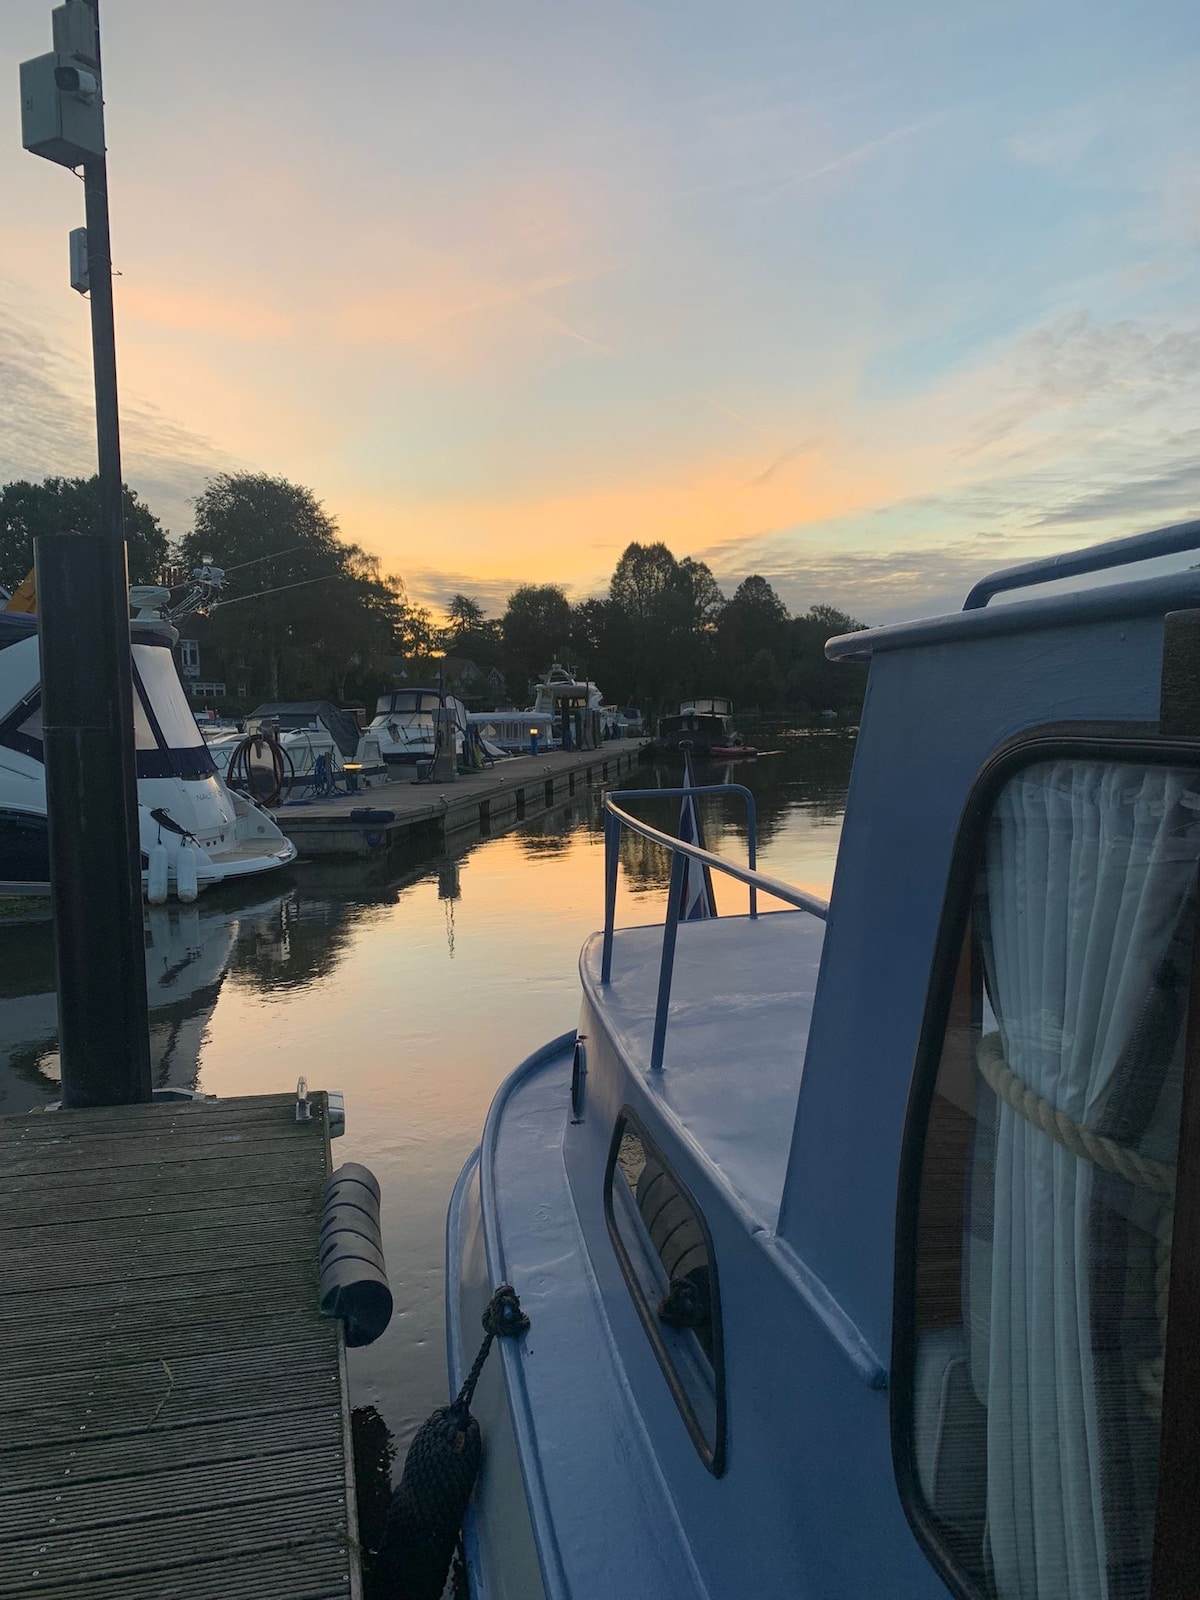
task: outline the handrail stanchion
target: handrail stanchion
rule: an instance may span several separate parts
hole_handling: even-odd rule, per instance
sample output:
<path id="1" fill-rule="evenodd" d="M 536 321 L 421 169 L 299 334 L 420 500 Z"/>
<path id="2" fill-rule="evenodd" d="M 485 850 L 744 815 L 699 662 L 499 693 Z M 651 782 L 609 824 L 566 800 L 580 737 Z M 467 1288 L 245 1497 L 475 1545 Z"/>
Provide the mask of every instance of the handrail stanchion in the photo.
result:
<path id="1" fill-rule="evenodd" d="M 677 852 L 672 854 L 672 865 L 668 893 L 668 903 L 665 923 L 650 1063 L 651 1070 L 658 1070 L 662 1067 L 672 980 L 677 928 L 682 906 L 686 873 L 686 859 Z"/>
<path id="2" fill-rule="evenodd" d="M 611 972 L 621 824 L 620 820 L 606 805 L 604 820 L 605 860 L 605 917 L 602 948 L 601 983 L 607 985 L 611 978 Z"/>
<path id="3" fill-rule="evenodd" d="M 698 792 L 694 790 L 613 791 L 602 797 L 605 814 L 605 923 L 602 948 L 601 983 L 610 982 L 614 931 L 616 889 L 621 831 L 624 826 L 648 841 L 670 851 L 672 861 L 650 1065 L 655 1071 L 662 1068 L 678 922 L 682 913 L 687 861 L 693 860 L 749 886 L 751 918 L 757 917 L 757 894 L 760 889 L 770 896 L 825 921 L 829 903 L 757 870 L 757 830 L 754 797 L 741 785 L 703 786 L 710 792 L 741 792 L 747 800 L 749 866 L 745 868 L 645 823 L 615 805 L 616 799 L 669 798 Z"/>

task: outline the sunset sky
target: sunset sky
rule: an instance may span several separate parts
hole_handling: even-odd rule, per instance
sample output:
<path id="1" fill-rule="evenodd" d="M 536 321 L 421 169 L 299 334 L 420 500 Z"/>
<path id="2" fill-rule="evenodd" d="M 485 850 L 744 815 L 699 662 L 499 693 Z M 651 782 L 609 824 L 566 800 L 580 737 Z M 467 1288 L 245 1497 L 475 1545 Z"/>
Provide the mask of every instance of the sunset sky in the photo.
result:
<path id="1" fill-rule="evenodd" d="M 629 539 L 656 540 L 709 562 L 727 591 L 752 570 L 768 575 L 794 610 L 827 601 L 871 621 L 951 607 L 982 570 L 1200 511 L 1200 7 L 1158 0 L 1144 4 L 745 0 L 462 1 L 437 7 L 363 0 L 102 0 L 126 476 L 177 535 L 190 527 L 189 499 L 215 469 L 260 469 L 308 483 L 353 538 L 432 605 L 463 588 L 495 611 L 516 581 L 560 581 L 577 597 L 600 589 Z M 0 19 L 0 216 L 0 478 L 93 471 L 87 305 L 67 286 L 67 230 L 83 222 L 83 191 L 71 174 L 20 150 L 17 62 L 50 49 L 50 0 L 3 0 Z"/>

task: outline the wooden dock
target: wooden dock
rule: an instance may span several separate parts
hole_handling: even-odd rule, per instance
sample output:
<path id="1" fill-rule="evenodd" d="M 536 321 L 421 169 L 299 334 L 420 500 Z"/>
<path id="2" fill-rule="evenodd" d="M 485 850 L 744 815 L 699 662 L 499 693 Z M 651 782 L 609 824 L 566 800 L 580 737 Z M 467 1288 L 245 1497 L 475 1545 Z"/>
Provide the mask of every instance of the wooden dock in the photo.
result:
<path id="1" fill-rule="evenodd" d="M 312 1095 L 313 1121 L 296 1123 L 294 1095 L 36 1113 L 0 1119 L 0 1336 L 4 1375 L 0 1454 L 0 1596 L 35 1600 L 359 1600 L 361 1592 L 342 1326 L 318 1315 L 318 1247 L 320 1196 L 330 1163 L 325 1096 Z"/>
<path id="2" fill-rule="evenodd" d="M 556 752 L 514 758 L 443 784 L 404 779 L 374 785 L 363 793 L 282 806 L 274 813 L 276 822 L 304 857 L 339 855 L 369 856 L 418 837 L 442 838 L 466 827 L 486 834 L 498 831 L 595 785 L 613 786 L 637 767 L 641 745 L 630 741 L 609 741 L 594 751 Z"/>

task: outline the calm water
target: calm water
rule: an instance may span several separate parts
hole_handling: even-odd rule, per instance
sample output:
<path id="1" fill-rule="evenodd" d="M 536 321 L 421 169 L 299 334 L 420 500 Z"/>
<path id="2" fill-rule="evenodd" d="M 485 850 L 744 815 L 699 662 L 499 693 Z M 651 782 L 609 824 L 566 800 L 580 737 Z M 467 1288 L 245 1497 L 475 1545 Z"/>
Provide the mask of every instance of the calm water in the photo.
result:
<path id="1" fill-rule="evenodd" d="M 444 1214 L 454 1179 L 478 1138 L 494 1088 L 530 1050 L 575 1025 L 578 1009 L 577 952 L 602 919 L 602 838 L 599 796 L 589 794 L 494 839 L 462 839 L 444 857 L 304 865 L 246 890 L 207 894 L 195 908 L 154 908 L 146 923 L 155 1081 L 225 1095 L 289 1091 L 303 1074 L 311 1086 L 345 1091 L 348 1129 L 335 1154 L 370 1165 L 383 1189 L 385 1242 L 397 1313 L 385 1337 L 367 1350 L 350 1352 L 356 1403 L 376 1405 L 404 1448 L 415 1426 L 445 1395 L 442 1301 Z M 765 871 L 825 894 L 831 884 L 852 750 L 847 736 L 781 737 L 782 753 L 737 767 L 734 777 L 754 788 L 759 806 L 759 864 Z M 0 1114 L 21 1111 L 56 1098 L 57 1057 L 52 940 L 47 922 L 0 927 Z M 643 840 L 625 839 L 617 924 L 655 921 L 661 913 L 669 862 Z M 707 843 L 732 859 L 745 860 L 744 818 L 729 801 L 706 803 Z M 718 879 L 717 902 L 728 910 L 744 910 L 744 889 Z M 650 802 L 641 812 L 667 829 L 678 819 L 674 802 Z M 640 782 L 678 783 L 678 772 L 644 769 Z"/>

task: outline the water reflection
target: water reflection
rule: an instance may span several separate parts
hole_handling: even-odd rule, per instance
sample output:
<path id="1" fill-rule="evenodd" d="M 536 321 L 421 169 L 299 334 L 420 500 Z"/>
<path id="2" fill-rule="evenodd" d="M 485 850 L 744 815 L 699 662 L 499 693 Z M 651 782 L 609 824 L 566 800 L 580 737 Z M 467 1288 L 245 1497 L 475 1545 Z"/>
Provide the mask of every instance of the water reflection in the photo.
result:
<path id="1" fill-rule="evenodd" d="M 226 1096 L 287 1091 L 303 1073 L 314 1088 L 342 1089 L 347 1099 L 347 1134 L 335 1150 L 338 1160 L 361 1160 L 375 1171 L 382 1185 L 384 1238 L 397 1309 L 392 1325 L 378 1344 L 352 1353 L 351 1378 L 356 1404 L 376 1407 L 404 1449 L 415 1425 L 446 1396 L 442 1316 L 444 1212 L 457 1171 L 476 1142 L 496 1086 L 530 1051 L 573 1025 L 579 1012 L 577 952 L 603 919 L 603 829 L 599 795 L 583 792 L 494 839 L 467 831 L 438 851 L 304 864 L 255 886 L 206 894 L 194 908 L 157 907 L 145 921 L 154 1082 Z M 831 881 L 852 744 L 842 735 L 787 741 L 784 754 L 734 766 L 731 777 L 752 787 L 759 802 L 760 865 L 768 872 L 826 894 Z M 0 1113 L 20 1112 L 58 1098 L 58 1068 L 53 944 L 47 920 L 0 928 Z M 617 923 L 649 922 L 658 916 L 670 872 L 666 854 L 628 833 L 622 841 Z M 710 846 L 733 860 L 746 860 L 745 816 L 734 803 L 702 801 Z M 635 809 L 669 832 L 678 825 L 678 801 L 648 801 Z M 629 787 L 677 784 L 679 767 L 644 768 L 624 780 Z M 723 910 L 743 909 L 744 890 L 717 885 Z"/>

